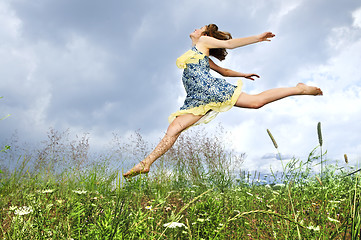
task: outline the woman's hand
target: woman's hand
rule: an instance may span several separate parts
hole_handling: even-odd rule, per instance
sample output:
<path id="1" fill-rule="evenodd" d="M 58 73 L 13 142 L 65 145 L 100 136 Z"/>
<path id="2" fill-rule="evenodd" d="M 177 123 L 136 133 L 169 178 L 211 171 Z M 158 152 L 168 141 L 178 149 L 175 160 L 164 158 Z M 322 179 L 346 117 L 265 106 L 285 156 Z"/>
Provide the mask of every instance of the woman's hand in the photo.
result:
<path id="1" fill-rule="evenodd" d="M 253 81 L 255 80 L 254 77 L 260 78 L 259 75 L 255 74 L 251 73 L 253 74 L 245 74 L 243 77 Z"/>
<path id="2" fill-rule="evenodd" d="M 259 42 L 264 41 L 272 41 L 268 38 L 272 38 L 276 35 L 271 32 L 266 32 L 264 33 L 263 33 L 259 35 L 257 35 L 258 39 Z"/>

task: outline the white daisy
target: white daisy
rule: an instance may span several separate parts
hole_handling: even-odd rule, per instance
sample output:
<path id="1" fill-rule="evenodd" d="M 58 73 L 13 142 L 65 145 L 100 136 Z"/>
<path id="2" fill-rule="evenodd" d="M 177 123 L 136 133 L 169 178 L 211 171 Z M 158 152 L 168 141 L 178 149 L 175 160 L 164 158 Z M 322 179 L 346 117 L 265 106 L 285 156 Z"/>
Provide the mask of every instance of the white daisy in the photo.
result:
<path id="1" fill-rule="evenodd" d="M 33 212 L 33 211 L 32 207 L 22 206 L 24 207 L 21 207 L 17 209 L 15 209 L 15 215 L 20 215 L 18 216 L 26 215 L 32 212 Z"/>
<path id="2" fill-rule="evenodd" d="M 186 226 L 182 223 L 174 222 L 169 222 L 171 223 L 167 223 L 162 226 L 166 227 L 171 228 L 181 227 L 185 227 Z"/>

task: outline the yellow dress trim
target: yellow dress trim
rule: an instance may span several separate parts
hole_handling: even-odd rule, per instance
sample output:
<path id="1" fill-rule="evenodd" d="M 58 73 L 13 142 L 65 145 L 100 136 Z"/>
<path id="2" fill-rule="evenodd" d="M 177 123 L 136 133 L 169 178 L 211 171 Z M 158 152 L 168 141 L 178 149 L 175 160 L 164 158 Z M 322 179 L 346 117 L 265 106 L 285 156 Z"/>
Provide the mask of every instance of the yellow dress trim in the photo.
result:
<path id="1" fill-rule="evenodd" d="M 188 51 L 178 58 L 177 57 L 176 63 L 177 67 L 183 69 L 185 69 L 187 64 L 196 63 L 197 63 L 206 56 L 203 54 L 198 53 L 192 50 L 188 50 Z"/>
<path id="2" fill-rule="evenodd" d="M 205 105 L 203 105 L 196 107 L 184 110 L 180 110 L 176 112 L 171 114 L 168 119 L 169 123 L 170 123 L 178 116 L 191 113 L 191 114 L 198 115 L 203 115 L 203 117 L 195 124 L 193 125 L 197 125 L 201 123 L 207 123 L 214 119 L 219 112 L 224 112 L 229 110 L 234 106 L 240 95 L 242 91 L 242 88 L 243 84 L 242 80 L 238 80 L 236 89 L 235 90 L 231 98 L 228 100 L 224 102 L 212 102 Z"/>

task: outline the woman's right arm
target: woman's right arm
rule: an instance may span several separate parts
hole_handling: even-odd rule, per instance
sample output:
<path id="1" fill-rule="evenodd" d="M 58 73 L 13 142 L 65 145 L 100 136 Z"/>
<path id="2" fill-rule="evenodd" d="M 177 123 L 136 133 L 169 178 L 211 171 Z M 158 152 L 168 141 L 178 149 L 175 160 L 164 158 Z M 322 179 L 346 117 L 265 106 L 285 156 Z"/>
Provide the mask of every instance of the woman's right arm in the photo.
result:
<path id="1" fill-rule="evenodd" d="M 247 73 L 243 73 L 235 71 L 221 67 L 216 64 L 210 59 L 209 60 L 210 68 L 225 77 L 242 77 L 246 78 L 250 80 L 254 80 L 255 77 L 259 78 L 259 76 L 258 75 L 253 73 L 249 74 Z"/>
<path id="2" fill-rule="evenodd" d="M 198 44 L 202 44 L 204 46 L 209 49 L 216 48 L 221 48 L 232 49 L 251 44 L 264 41 L 272 41 L 269 39 L 275 36 L 272 32 L 266 32 L 259 35 L 252 36 L 250 37 L 238 38 L 227 40 L 221 40 L 211 37 L 206 36 L 202 36 L 199 40 Z"/>

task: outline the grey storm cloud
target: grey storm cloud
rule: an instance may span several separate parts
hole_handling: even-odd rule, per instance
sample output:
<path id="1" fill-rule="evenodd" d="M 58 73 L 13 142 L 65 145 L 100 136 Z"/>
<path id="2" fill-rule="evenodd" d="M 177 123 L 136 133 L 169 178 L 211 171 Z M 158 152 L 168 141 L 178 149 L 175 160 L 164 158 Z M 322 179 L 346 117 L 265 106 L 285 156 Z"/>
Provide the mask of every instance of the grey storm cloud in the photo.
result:
<path id="1" fill-rule="evenodd" d="M 38 139 L 51 127 L 76 131 L 94 132 L 92 138 L 102 138 L 115 131 L 122 133 L 139 129 L 146 135 L 163 134 L 168 124 L 167 117 L 181 106 L 185 94 L 181 82 L 181 71 L 175 65 L 176 58 L 189 49 L 191 44 L 188 36 L 194 29 L 210 23 L 215 23 L 223 30 L 231 32 L 234 37 L 248 36 L 267 31 L 274 31 L 277 37 L 269 43 L 263 43 L 229 51 L 228 59 L 218 64 L 243 72 L 256 72 L 262 77 L 253 83 L 245 81 L 245 92 L 256 93 L 272 87 L 295 85 L 298 81 L 310 82 L 321 86 L 326 94 L 318 103 L 314 99 L 288 100 L 256 112 L 247 110 L 233 110 L 217 118 L 225 124 L 237 137 L 237 150 L 250 152 L 259 150 L 259 145 L 270 146 L 267 137 L 258 138 L 264 129 L 272 127 L 285 144 L 291 144 L 313 149 L 314 143 L 300 144 L 303 138 L 310 138 L 312 130 L 299 129 L 311 129 L 311 125 L 322 120 L 332 139 L 340 138 L 342 126 L 350 126 L 343 130 L 352 134 L 361 128 L 358 124 L 360 112 L 355 109 L 347 109 L 342 106 L 361 101 L 355 87 L 360 85 L 360 74 L 356 62 L 360 60 L 356 52 L 360 49 L 361 23 L 359 10 L 361 6 L 359 0 L 331 1 L 292 0 L 288 1 L 223 1 L 195 0 L 177 1 L 105 1 L 5 0 L 0 3 L 0 20 L 2 24 L 0 31 L 0 97 L 0 116 L 8 114 L 12 116 L 0 122 L 0 128 L 3 138 L 9 137 L 15 131 L 29 139 Z M 359 153 L 354 151 L 359 145 L 344 149 L 354 152 L 356 159 Z M 360 138 L 354 134 L 349 138 L 360 143 Z M 266 147 L 262 147 L 262 153 L 272 151 Z M 294 137 L 288 139 L 290 130 Z M 340 119 L 337 114 L 348 116 Z"/>

